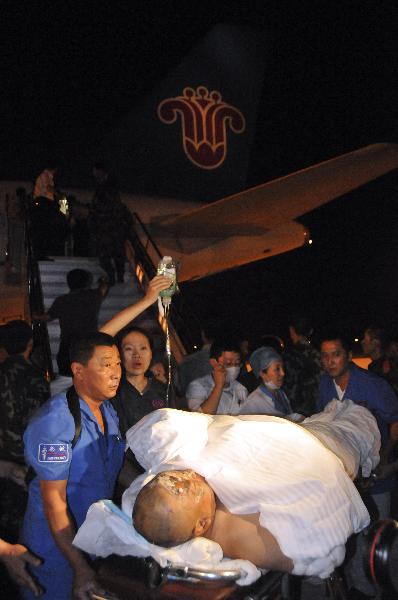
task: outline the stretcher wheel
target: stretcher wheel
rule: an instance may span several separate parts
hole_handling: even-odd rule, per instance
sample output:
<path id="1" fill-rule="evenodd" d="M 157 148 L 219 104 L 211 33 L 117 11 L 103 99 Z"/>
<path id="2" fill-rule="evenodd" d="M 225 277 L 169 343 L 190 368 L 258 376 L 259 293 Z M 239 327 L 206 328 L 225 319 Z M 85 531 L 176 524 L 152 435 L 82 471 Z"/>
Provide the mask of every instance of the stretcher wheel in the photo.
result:
<path id="1" fill-rule="evenodd" d="M 365 569 L 368 576 L 376 586 L 398 592 L 398 522 L 388 518 L 387 520 L 379 521 L 370 526 L 365 536 L 366 546 L 364 558 L 365 564 Z"/>

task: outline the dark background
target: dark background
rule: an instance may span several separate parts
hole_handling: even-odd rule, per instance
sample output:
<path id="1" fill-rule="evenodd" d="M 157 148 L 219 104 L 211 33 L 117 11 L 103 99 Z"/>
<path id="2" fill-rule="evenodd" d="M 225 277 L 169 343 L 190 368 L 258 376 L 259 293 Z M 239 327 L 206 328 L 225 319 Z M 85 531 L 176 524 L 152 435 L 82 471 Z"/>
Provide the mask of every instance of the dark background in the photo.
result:
<path id="1" fill-rule="evenodd" d="M 377 1 L 303 2 L 204 2 L 192 5 L 186 2 L 145 2 L 84 3 L 66 2 L 2 3 L 1 36 L 1 146 L 0 176 L 4 179 L 34 179 L 49 156 L 61 159 L 61 185 L 90 186 L 90 162 L 96 158 L 103 139 L 168 72 L 176 67 L 193 47 L 215 24 L 224 22 L 247 26 L 264 35 L 265 75 L 247 181 L 250 187 L 374 142 L 398 142 L 396 50 L 398 15 L 396 2 Z M 314 245 L 182 287 L 183 297 L 201 319 L 214 317 L 248 333 L 271 332 L 285 334 L 288 319 L 294 314 L 308 314 L 319 328 L 329 324 L 341 326 L 354 337 L 369 321 L 380 320 L 397 330 L 398 259 L 397 176 L 394 172 L 301 218 L 311 230 Z"/>

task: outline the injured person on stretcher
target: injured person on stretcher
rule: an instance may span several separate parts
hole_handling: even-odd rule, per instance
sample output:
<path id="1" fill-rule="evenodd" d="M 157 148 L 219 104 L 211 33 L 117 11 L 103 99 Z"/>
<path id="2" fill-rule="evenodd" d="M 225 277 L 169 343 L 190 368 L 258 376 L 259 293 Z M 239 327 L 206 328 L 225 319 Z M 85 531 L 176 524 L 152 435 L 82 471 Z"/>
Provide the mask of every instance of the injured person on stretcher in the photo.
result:
<path id="1" fill-rule="evenodd" d="M 259 524 L 259 514 L 243 515 L 234 515 L 216 498 L 214 493 L 203 477 L 191 470 L 167 471 L 159 474 L 144 487 L 137 496 L 133 513 L 133 523 L 136 530 L 150 543 L 166 547 L 173 547 L 184 543 L 193 538 L 201 536 L 218 543 L 221 547 L 224 555 L 234 559 L 245 559 L 262 568 L 291 572 L 293 568 L 292 561 L 282 553 L 277 542 L 271 533 Z"/>
<path id="2" fill-rule="evenodd" d="M 367 409 L 349 401 L 332 401 L 323 412 L 308 418 L 300 425 L 278 417 L 209 415 L 164 409 L 149 414 L 126 433 L 127 443 L 147 472 L 135 480 L 123 495 L 123 512 L 133 517 L 133 536 L 126 533 L 125 523 L 116 536 L 116 527 L 111 525 L 112 535 L 104 531 L 104 518 L 90 508 L 86 521 L 78 532 L 75 543 L 84 550 L 102 556 L 112 553 L 152 556 L 161 563 L 166 561 L 194 566 L 194 555 L 201 566 L 216 568 L 221 556 L 248 561 L 262 568 L 289 572 L 299 575 L 315 575 L 326 578 L 344 559 L 346 542 L 350 535 L 363 529 L 369 524 L 369 515 L 353 482 L 360 468 L 363 476 L 368 477 L 379 461 L 380 436 L 375 419 Z M 193 552 L 193 543 L 201 541 L 207 543 L 202 552 Z M 211 544 L 223 551 L 218 554 L 211 551 Z"/>

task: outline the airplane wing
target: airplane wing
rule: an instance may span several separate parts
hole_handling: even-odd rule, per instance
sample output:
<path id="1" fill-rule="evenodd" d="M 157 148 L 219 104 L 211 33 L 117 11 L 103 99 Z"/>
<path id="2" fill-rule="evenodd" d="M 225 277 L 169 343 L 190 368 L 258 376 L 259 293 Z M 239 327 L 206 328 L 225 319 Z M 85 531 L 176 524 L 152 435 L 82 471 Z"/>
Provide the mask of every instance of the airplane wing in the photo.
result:
<path id="1" fill-rule="evenodd" d="M 181 281 L 203 277 L 223 270 L 271 256 L 296 248 L 304 244 L 308 238 L 308 230 L 292 220 L 398 167 L 398 144 L 374 144 L 307 168 L 292 174 L 174 217 L 165 217 L 150 225 L 151 233 L 161 248 L 181 260 Z"/>
<path id="2" fill-rule="evenodd" d="M 163 229 L 172 228 L 174 234 L 183 238 L 194 238 L 225 237 L 231 235 L 244 235 L 264 232 L 302 215 L 398 167 L 398 145 L 390 144 L 374 144 L 324 162 L 220 200 L 176 217 L 165 219 L 156 226 Z"/>

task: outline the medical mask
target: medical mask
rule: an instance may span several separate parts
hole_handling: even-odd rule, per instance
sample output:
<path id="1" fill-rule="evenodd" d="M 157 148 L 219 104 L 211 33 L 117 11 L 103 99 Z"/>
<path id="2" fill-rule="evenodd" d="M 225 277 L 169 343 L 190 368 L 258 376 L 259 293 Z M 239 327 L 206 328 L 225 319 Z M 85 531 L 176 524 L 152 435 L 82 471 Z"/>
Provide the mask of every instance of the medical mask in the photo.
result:
<path id="1" fill-rule="evenodd" d="M 271 381 L 267 381 L 265 384 L 269 389 L 274 390 L 279 390 L 281 386 L 276 385 L 275 383 Z"/>
<path id="2" fill-rule="evenodd" d="M 231 383 L 236 380 L 239 375 L 240 371 L 240 366 L 231 366 L 225 368 L 226 374 L 226 383 Z"/>

